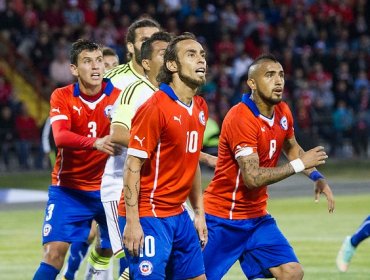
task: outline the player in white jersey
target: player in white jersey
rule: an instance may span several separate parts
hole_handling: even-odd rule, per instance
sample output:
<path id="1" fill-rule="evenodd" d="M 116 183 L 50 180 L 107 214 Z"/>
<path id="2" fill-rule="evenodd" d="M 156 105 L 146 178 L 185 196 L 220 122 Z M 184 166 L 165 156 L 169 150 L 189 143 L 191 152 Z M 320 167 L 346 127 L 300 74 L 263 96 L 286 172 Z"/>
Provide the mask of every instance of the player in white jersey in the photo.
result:
<path id="1" fill-rule="evenodd" d="M 111 135 L 115 142 L 124 146 L 128 145 L 129 135 L 129 131 L 131 127 L 131 120 L 140 105 L 142 104 L 157 90 L 158 86 L 156 79 L 160 67 L 163 63 L 163 54 L 171 38 L 169 34 L 165 32 L 157 32 L 142 45 L 142 63 L 146 76 L 130 85 L 125 89 L 116 102 L 114 110 L 112 114 Z M 114 255 L 120 257 L 123 252 L 123 248 L 122 237 L 117 224 L 117 209 L 123 186 L 123 173 L 124 157 L 121 165 L 112 165 L 107 163 L 103 177 L 101 188 L 101 197 L 105 210 L 108 221 L 112 248 Z M 122 154 L 126 155 L 126 148 Z"/>
<path id="2" fill-rule="evenodd" d="M 141 64 L 141 57 L 140 52 L 142 43 L 148 39 L 151 35 L 160 30 L 159 24 L 151 19 L 143 19 L 134 22 L 128 29 L 127 40 L 127 49 L 131 59 L 127 64 L 120 65 L 114 68 L 105 75 L 105 77 L 110 79 L 113 85 L 124 91 L 129 85 L 141 79 L 145 78 L 144 70 Z M 126 156 L 125 151 L 122 155 L 111 157 L 107 161 L 102 181 L 102 190 L 101 194 L 102 202 L 112 201 L 112 195 L 110 192 L 110 187 L 119 184 L 121 187 L 122 183 L 123 174 L 122 170 Z M 122 96 L 123 92 L 115 103 L 112 113 L 114 112 L 117 105 Z M 113 249 L 113 253 L 117 256 L 117 252 Z M 113 205 L 113 212 L 114 210 L 116 206 Z M 113 125 L 110 130 L 114 129 Z"/>
<path id="3" fill-rule="evenodd" d="M 144 19 L 139 19 L 132 23 L 128 29 L 126 40 L 126 45 L 128 52 L 128 56 L 129 62 L 126 64 L 119 65 L 105 73 L 104 77 L 110 79 L 114 86 L 122 90 L 125 88 L 131 83 L 139 79 L 144 77 L 144 72 L 140 62 L 140 50 L 142 42 L 149 38 L 154 33 L 159 31 L 160 27 L 158 23 L 151 19 L 146 18 Z M 107 280 L 113 278 L 108 275 L 101 275 L 99 270 L 101 269 L 102 260 L 96 257 L 95 250 L 91 250 L 87 265 L 87 269 L 84 280 L 90 280 L 93 275 L 97 279 L 102 279 Z M 118 156 L 116 157 L 110 157 L 107 164 L 111 164 L 113 166 L 123 166 L 124 156 Z M 120 269 L 120 275 L 126 267 L 125 262 L 121 262 Z M 107 179 L 102 178 L 102 182 Z M 121 279 L 129 279 L 124 277 Z"/>
<path id="4" fill-rule="evenodd" d="M 140 51 L 142 43 L 150 37 L 154 33 L 160 31 L 160 25 L 155 21 L 147 18 L 134 21 L 128 29 L 126 41 L 129 63 L 119 65 L 105 74 L 105 78 L 109 78 L 115 87 L 123 90 L 130 84 L 142 78 L 145 78 L 143 67 L 141 65 Z M 110 194 L 106 195 L 106 190 L 119 184 L 122 187 L 123 177 L 122 170 L 125 158 L 125 153 L 119 156 L 109 157 L 107 162 L 102 180 L 102 189 L 101 196 L 102 202 L 109 201 Z M 99 267 L 99 261 L 95 261 L 93 254 L 90 254 L 89 261 L 89 269 L 93 271 L 97 267 Z M 120 263 L 120 275 L 122 272 L 121 279 L 126 279 L 123 272 L 127 265 L 124 258 L 121 258 Z M 110 208 L 105 210 L 106 212 L 111 213 L 117 212 L 117 205 L 111 204 Z M 116 254 L 117 258 L 123 255 Z M 118 180 L 112 180 L 112 178 L 118 178 Z M 121 99 L 118 97 L 117 101 Z"/>

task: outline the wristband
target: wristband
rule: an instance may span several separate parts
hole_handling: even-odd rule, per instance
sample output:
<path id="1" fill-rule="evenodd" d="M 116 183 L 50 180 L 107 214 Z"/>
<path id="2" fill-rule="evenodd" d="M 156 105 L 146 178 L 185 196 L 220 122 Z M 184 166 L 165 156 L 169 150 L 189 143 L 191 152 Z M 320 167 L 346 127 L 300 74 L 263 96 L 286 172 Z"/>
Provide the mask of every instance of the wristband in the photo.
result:
<path id="1" fill-rule="evenodd" d="M 313 181 L 315 182 L 320 179 L 325 179 L 325 177 L 318 171 L 316 170 L 314 171 L 309 174 L 309 178 Z"/>
<path id="2" fill-rule="evenodd" d="M 305 168 L 305 167 L 301 159 L 299 158 L 296 159 L 289 162 L 292 166 L 296 174 L 297 173 L 298 173 L 306 169 Z"/>

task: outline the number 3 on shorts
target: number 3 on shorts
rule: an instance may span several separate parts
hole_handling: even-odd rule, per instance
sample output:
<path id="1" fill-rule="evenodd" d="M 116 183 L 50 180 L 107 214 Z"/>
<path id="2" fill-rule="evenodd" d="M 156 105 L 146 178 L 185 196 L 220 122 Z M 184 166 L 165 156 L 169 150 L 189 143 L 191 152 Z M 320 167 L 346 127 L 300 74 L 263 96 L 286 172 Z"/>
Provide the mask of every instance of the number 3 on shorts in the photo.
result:
<path id="1" fill-rule="evenodd" d="M 47 209 L 47 213 L 45 219 L 45 221 L 47 221 L 51 220 L 52 217 L 55 204 L 50 204 Z"/>

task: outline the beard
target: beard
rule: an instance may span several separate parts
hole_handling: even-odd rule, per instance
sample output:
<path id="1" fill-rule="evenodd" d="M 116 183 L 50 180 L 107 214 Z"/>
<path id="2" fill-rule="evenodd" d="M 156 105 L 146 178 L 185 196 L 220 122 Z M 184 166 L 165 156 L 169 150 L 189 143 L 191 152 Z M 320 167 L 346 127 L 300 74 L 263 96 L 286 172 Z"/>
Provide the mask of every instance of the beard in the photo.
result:
<path id="1" fill-rule="evenodd" d="M 263 100 L 263 102 L 271 106 L 273 106 L 279 104 L 282 100 L 282 98 L 278 98 L 268 97 L 264 94 L 262 93 L 260 93 L 258 94 L 261 100 Z"/>
<path id="2" fill-rule="evenodd" d="M 133 55 L 135 60 L 138 65 L 141 65 L 141 50 L 136 48 L 134 45 L 134 53 Z"/>
<path id="3" fill-rule="evenodd" d="M 181 64 L 178 64 L 178 74 L 181 81 L 182 81 L 191 88 L 195 89 L 205 84 L 206 83 L 206 79 L 204 75 L 203 77 L 196 79 L 191 77 L 183 73 L 182 69 Z"/>

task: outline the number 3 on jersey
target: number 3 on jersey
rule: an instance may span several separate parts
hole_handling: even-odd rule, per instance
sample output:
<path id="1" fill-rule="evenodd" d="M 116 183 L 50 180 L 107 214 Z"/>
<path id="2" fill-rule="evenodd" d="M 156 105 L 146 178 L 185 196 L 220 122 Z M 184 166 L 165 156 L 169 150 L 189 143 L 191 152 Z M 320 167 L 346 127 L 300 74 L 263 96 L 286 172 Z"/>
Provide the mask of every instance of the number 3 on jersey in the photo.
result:
<path id="1" fill-rule="evenodd" d="M 96 122 L 92 121 L 88 123 L 88 128 L 90 129 L 90 133 L 86 136 L 88 137 L 92 137 L 95 138 L 97 134 L 97 126 Z"/>
<path id="2" fill-rule="evenodd" d="M 196 131 L 187 131 L 186 151 L 187 152 L 191 153 L 195 153 L 196 152 L 198 147 L 197 148 L 198 142 L 198 132 Z"/>

